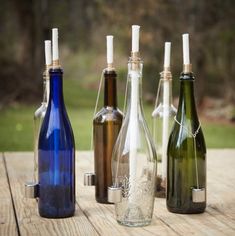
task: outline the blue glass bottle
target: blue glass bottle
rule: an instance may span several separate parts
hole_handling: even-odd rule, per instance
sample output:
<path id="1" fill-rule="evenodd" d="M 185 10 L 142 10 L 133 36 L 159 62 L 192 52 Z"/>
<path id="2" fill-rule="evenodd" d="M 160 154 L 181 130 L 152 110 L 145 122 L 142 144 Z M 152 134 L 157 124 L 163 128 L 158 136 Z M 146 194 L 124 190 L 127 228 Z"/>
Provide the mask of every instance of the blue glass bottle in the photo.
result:
<path id="1" fill-rule="evenodd" d="M 63 70 L 59 67 L 50 69 L 50 96 L 47 111 L 40 131 L 38 151 L 39 167 L 39 212 L 40 216 L 50 218 L 60 218 L 72 216 L 74 215 L 75 207 L 75 146 L 73 133 L 63 100 Z"/>

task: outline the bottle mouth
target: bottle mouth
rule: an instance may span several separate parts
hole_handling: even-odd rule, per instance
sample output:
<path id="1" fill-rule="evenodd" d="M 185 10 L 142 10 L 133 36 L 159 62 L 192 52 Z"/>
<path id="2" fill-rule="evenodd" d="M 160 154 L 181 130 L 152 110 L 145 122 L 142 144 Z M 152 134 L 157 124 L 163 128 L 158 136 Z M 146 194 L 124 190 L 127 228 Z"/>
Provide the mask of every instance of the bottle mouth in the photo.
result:
<path id="1" fill-rule="evenodd" d="M 61 67 L 56 67 L 58 68 L 51 67 L 49 71 L 49 75 L 50 73 L 54 73 L 63 74 L 63 71 Z"/>

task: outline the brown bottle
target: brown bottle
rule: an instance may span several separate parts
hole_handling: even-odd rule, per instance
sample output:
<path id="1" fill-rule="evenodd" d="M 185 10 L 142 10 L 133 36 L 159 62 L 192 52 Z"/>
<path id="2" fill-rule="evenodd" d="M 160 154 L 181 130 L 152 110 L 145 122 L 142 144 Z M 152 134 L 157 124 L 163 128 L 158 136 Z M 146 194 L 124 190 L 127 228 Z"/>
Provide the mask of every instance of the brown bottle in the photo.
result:
<path id="1" fill-rule="evenodd" d="M 107 191 L 108 187 L 112 185 L 111 161 L 113 148 L 120 130 L 122 124 L 123 116 L 121 112 L 117 107 L 117 102 L 116 79 L 117 75 L 114 69 L 106 69 L 104 73 L 104 106 L 96 115 L 93 121 L 93 127 L 94 149 L 95 171 L 95 191 L 96 201 L 100 203 L 108 203 L 107 198 Z"/>

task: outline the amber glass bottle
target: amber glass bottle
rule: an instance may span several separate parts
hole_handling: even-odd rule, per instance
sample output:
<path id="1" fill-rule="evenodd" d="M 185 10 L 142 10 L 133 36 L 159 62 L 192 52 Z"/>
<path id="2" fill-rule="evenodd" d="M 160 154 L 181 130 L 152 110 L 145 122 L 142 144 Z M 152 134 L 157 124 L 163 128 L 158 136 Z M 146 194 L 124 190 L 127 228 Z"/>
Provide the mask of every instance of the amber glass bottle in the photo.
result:
<path id="1" fill-rule="evenodd" d="M 96 181 L 95 185 L 96 193 L 96 201 L 100 203 L 108 203 L 107 198 L 107 188 L 112 185 L 111 160 L 113 148 L 120 130 L 122 123 L 123 116 L 121 112 L 117 107 L 117 102 L 116 79 L 117 75 L 114 69 L 106 69 L 104 73 L 104 105 L 102 109 L 98 112 L 94 118 L 93 123 L 94 150 L 95 170 Z"/>

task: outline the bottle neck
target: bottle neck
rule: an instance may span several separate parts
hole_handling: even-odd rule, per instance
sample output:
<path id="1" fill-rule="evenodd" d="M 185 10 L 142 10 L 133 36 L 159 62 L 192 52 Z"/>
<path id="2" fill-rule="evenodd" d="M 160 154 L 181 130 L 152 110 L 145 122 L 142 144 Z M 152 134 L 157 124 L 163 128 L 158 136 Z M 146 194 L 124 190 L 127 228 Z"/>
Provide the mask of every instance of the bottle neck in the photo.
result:
<path id="1" fill-rule="evenodd" d="M 117 96 L 116 79 L 117 75 L 115 71 L 116 70 L 105 70 L 104 75 L 104 106 L 107 107 L 107 106 L 110 107 L 117 108 Z"/>
<path id="2" fill-rule="evenodd" d="M 59 107 L 64 105 L 63 94 L 63 70 L 60 68 L 55 68 L 57 69 L 51 68 L 49 72 L 50 76 L 50 90 L 49 99 L 49 103 L 55 107 Z"/>
<path id="3" fill-rule="evenodd" d="M 43 99 L 42 103 L 45 103 L 43 104 L 48 105 L 49 100 L 50 88 L 50 80 L 49 69 L 50 68 L 46 67 L 44 72 L 43 75 Z"/>
<path id="4" fill-rule="evenodd" d="M 170 72 L 167 72 L 167 73 L 163 71 L 160 75 L 160 79 L 159 83 L 160 89 L 158 96 L 159 96 L 158 104 L 157 105 L 161 104 L 166 107 L 171 107 L 172 105 L 172 76 Z"/>
<path id="5" fill-rule="evenodd" d="M 180 93 L 178 110 L 177 115 L 177 120 L 182 123 L 185 121 L 192 121 L 192 120 L 196 123 L 198 123 L 198 118 L 197 114 L 195 101 L 194 94 L 194 77 L 192 73 L 182 73 L 180 79 Z"/>
<path id="6" fill-rule="evenodd" d="M 127 113 L 130 112 L 130 114 L 135 115 L 138 111 L 142 110 L 142 73 L 143 65 L 142 61 L 138 60 L 133 61 L 132 58 L 131 58 L 128 64 L 128 76 L 127 95 L 127 103 L 126 105 L 127 109 Z"/>

